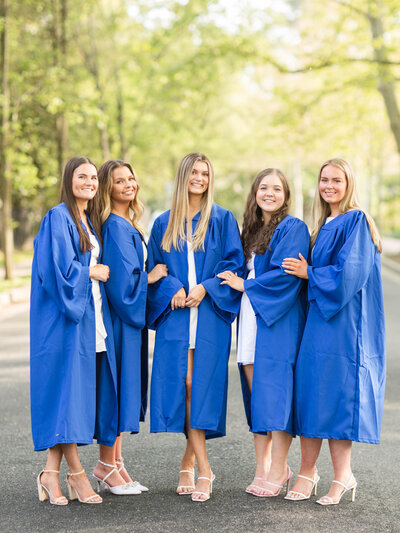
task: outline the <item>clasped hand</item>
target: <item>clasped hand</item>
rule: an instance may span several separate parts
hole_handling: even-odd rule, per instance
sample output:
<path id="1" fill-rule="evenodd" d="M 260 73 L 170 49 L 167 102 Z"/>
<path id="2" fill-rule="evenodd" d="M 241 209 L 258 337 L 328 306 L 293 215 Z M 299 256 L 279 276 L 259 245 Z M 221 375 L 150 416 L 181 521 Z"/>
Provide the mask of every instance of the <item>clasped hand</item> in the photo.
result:
<path id="1" fill-rule="evenodd" d="M 230 287 L 237 291 L 244 292 L 244 279 L 238 276 L 237 274 L 228 270 L 218 274 L 217 276 L 218 278 L 225 280 L 221 282 L 221 286 L 226 284 Z"/>
<path id="2" fill-rule="evenodd" d="M 198 307 L 206 294 L 206 290 L 202 284 L 198 284 L 190 290 L 187 296 L 184 288 L 179 289 L 176 293 L 171 300 L 171 305 L 172 311 L 179 308 L 190 307 Z"/>
<path id="3" fill-rule="evenodd" d="M 300 259 L 292 258 L 285 258 L 282 263 L 283 268 L 285 273 L 299 277 L 304 279 L 308 279 L 308 272 L 307 274 L 308 263 L 301 253 L 298 254 Z"/>

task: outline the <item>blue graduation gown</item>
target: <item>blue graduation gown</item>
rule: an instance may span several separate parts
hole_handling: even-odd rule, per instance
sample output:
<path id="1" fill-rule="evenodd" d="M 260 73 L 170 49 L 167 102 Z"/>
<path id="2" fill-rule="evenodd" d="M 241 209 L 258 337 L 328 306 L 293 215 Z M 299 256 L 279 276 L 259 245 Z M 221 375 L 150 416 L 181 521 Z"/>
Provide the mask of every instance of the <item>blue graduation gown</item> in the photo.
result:
<path id="1" fill-rule="evenodd" d="M 321 228 L 313 250 L 312 265 L 308 267 L 309 285 L 308 291 L 309 311 L 295 371 L 295 424 L 297 434 L 312 438 L 329 438 L 379 444 L 383 405 L 385 381 L 385 332 L 380 255 L 373 243 L 365 216 L 361 211 L 354 210 L 337 217 Z"/>
<path id="2" fill-rule="evenodd" d="M 135 433 L 139 432 L 139 422 L 144 420 L 147 402 L 148 358 L 147 329 L 145 329 L 147 289 L 147 273 L 143 271 L 144 262 L 142 240 L 139 232 L 126 219 L 111 213 L 103 226 L 102 232 L 103 238 L 103 262 L 110 267 L 110 276 L 105 285 L 106 292 L 109 300 L 114 334 L 118 379 L 119 423 L 118 432 L 130 431 Z"/>
<path id="3" fill-rule="evenodd" d="M 43 221 L 34 242 L 34 253 L 32 269 L 30 323 L 31 416 L 33 441 L 36 451 L 47 449 L 61 443 L 91 444 L 95 432 L 96 414 L 96 361 L 94 300 L 92 294 L 92 283 L 89 277 L 90 252 L 83 254 L 80 249 L 78 231 L 66 205 L 59 204 L 48 212 Z M 106 342 L 108 366 L 107 381 L 113 385 L 114 396 L 110 401 L 106 430 L 98 436 L 101 443 L 111 445 L 115 441 L 117 426 L 116 372 L 111 320 L 104 288 L 100 282 L 103 300 L 103 317 L 107 335 Z"/>
<path id="4" fill-rule="evenodd" d="M 194 428 L 206 430 L 206 438 L 225 436 L 226 405 L 227 401 L 228 365 L 231 337 L 231 325 L 239 309 L 241 294 L 222 284 L 217 274 L 228 269 L 243 275 L 244 259 L 237 223 L 232 213 L 214 203 L 204 244 L 205 251 L 194 251 L 197 283 L 202 283 L 207 292 L 198 309 L 198 319 L 192 385 L 190 426 Z M 189 342 L 189 324 L 190 308 L 171 310 L 170 302 L 174 294 L 183 286 L 188 294 L 188 265 L 187 246 L 185 241 L 182 251 L 177 251 L 172 246 L 170 254 L 161 249 L 161 241 L 167 227 L 169 216 L 169 211 L 156 218 L 149 241 L 149 271 L 159 262 L 168 266 L 168 276 L 148 287 L 148 326 L 156 330 L 155 347 L 152 374 L 150 411 L 151 415 L 151 432 L 185 432 L 185 417 L 186 379 Z M 199 220 L 199 212 L 192 220 L 193 232 Z"/>
<path id="5" fill-rule="evenodd" d="M 299 252 L 307 258 L 309 247 L 309 234 L 306 224 L 300 220 L 289 215 L 275 229 L 269 246 L 263 255 L 256 255 L 254 259 L 255 278 L 244 281 L 245 291 L 252 305 L 257 321 L 257 331 L 251 396 L 243 371 L 243 365 L 239 364 L 246 415 L 251 431 L 258 433 L 264 433 L 275 430 L 282 430 L 294 435 L 293 420 L 293 377 L 295 364 L 305 323 L 305 311 L 306 299 L 304 283 L 300 278 L 286 274 L 281 266 L 283 259 L 287 257 L 298 257 Z"/>

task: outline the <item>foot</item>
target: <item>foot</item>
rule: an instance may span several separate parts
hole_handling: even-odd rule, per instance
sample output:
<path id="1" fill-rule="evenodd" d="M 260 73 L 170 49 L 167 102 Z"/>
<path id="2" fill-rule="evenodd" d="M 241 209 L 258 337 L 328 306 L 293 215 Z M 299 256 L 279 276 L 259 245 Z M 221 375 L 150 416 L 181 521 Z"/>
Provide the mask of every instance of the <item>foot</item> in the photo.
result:
<path id="1" fill-rule="evenodd" d="M 293 474 L 288 466 L 286 466 L 283 471 L 278 470 L 274 469 L 274 470 L 271 469 L 266 479 L 260 479 L 254 487 L 254 489 L 251 493 L 254 495 L 262 497 L 274 497 L 278 496 L 285 483 L 291 478 Z"/>
<path id="2" fill-rule="evenodd" d="M 323 505 L 326 504 L 338 504 L 345 491 L 350 489 L 356 485 L 356 481 L 353 474 L 351 473 L 341 478 L 337 479 L 337 481 L 341 482 L 345 487 L 338 483 L 332 482 L 329 492 L 317 501 Z"/>
<path id="3" fill-rule="evenodd" d="M 313 484 L 312 482 L 304 478 L 306 477 L 312 479 L 314 479 L 317 473 L 317 469 L 315 467 L 312 471 L 304 470 L 300 470 L 299 475 L 303 476 L 305 477 L 297 477 L 297 478 L 293 486 L 290 490 L 287 495 L 289 500 L 303 500 L 305 496 L 309 494 Z"/>
<path id="4" fill-rule="evenodd" d="M 67 480 L 68 484 L 77 492 L 81 500 L 85 500 L 90 497 L 94 503 L 97 501 L 101 503 L 102 499 L 99 495 L 95 493 L 87 477 L 85 472 L 77 475 L 68 475 Z"/>
<path id="5" fill-rule="evenodd" d="M 124 465 L 124 463 L 123 458 L 119 459 L 116 459 L 116 465 L 121 476 L 128 485 L 139 488 L 142 492 L 146 492 L 149 490 L 148 488 L 137 481 L 132 480 Z"/>
<path id="6" fill-rule="evenodd" d="M 195 491 L 194 480 L 194 466 L 184 467 L 181 464 L 181 470 L 180 470 L 178 486 L 176 490 L 177 494 L 191 494 Z"/>
<path id="7" fill-rule="evenodd" d="M 43 472 L 40 477 L 40 481 L 45 488 L 47 488 L 50 493 L 54 499 L 63 497 L 60 486 L 59 479 L 59 474 L 55 473 L 47 472 Z"/>
<path id="8" fill-rule="evenodd" d="M 207 501 L 210 497 L 212 490 L 212 483 L 215 477 L 211 470 L 209 472 L 202 475 L 200 471 L 199 474 L 195 489 L 192 495 L 192 500 L 195 501 L 201 501 L 199 502 Z"/>
<path id="9" fill-rule="evenodd" d="M 117 468 L 106 480 L 107 484 L 112 487 L 124 485 L 127 483 L 123 477 L 120 472 L 119 473 Z M 104 465 L 98 461 L 94 470 L 93 474 L 97 479 L 103 480 L 112 469 L 112 467 Z"/>
<path id="10" fill-rule="evenodd" d="M 255 491 L 252 489 L 259 487 L 259 482 L 261 481 L 265 481 L 267 478 L 270 469 L 270 465 L 268 465 L 268 468 L 264 468 L 257 466 L 256 470 L 255 475 L 251 484 L 246 487 L 245 491 L 251 494 Z"/>

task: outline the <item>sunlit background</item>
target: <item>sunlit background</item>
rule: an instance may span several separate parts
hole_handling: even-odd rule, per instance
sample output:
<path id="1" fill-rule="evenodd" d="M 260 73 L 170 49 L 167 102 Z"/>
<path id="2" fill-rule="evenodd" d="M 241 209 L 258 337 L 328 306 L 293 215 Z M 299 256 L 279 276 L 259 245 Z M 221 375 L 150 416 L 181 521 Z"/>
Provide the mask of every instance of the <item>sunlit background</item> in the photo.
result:
<path id="1" fill-rule="evenodd" d="M 107 158 L 122 158 L 133 163 L 141 184 L 140 196 L 147 206 L 146 216 L 169 207 L 172 182 L 180 159 L 190 151 L 204 151 L 214 164 L 216 179 L 216 201 L 234 212 L 240 224 L 245 201 L 253 177 L 263 168 L 274 166 L 284 171 L 291 182 L 294 197 L 292 213 L 308 221 L 320 163 L 333 156 L 348 158 L 355 170 L 363 205 L 374 216 L 384 236 L 400 237 L 400 113 L 399 109 L 400 53 L 400 9 L 398 0 L 163 0 L 124 1 L 120 0 L 15 0 L 8 2 L 7 33 L 9 51 L 7 91 L 3 82 L 2 113 L 8 121 L 7 146 L 1 145 L 5 171 L 1 173 L 11 185 L 14 243 L 17 248 L 30 248 L 43 214 L 58 201 L 60 176 L 64 162 L 76 154 L 88 155 L 99 165 Z M 3 182 L 2 202 L 6 201 Z"/>

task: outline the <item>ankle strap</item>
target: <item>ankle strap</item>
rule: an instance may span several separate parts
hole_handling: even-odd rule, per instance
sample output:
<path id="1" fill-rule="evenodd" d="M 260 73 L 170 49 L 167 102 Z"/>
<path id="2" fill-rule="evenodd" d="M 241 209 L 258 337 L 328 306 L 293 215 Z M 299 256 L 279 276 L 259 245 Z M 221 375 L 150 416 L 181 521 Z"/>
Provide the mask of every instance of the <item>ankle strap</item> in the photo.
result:
<path id="1" fill-rule="evenodd" d="M 111 468 L 116 468 L 115 465 L 106 463 L 102 461 L 99 458 L 98 462 L 103 465 L 106 466 L 110 467 Z"/>
<path id="2" fill-rule="evenodd" d="M 58 475 L 59 471 L 60 470 L 55 470 L 46 469 L 42 470 L 42 473 L 57 473 Z"/>
<path id="3" fill-rule="evenodd" d="M 123 466 L 124 462 L 124 458 L 123 460 L 122 456 L 120 460 L 117 460 L 116 458 L 115 463 L 118 464 L 122 464 Z"/>
<path id="4" fill-rule="evenodd" d="M 75 476 L 83 474 L 85 471 L 86 470 L 81 470 L 80 472 L 72 473 L 74 472 L 69 472 L 68 471 L 67 476 Z"/>
<path id="5" fill-rule="evenodd" d="M 305 479 L 310 482 L 313 483 L 315 482 L 315 478 L 313 479 L 303 475 L 298 474 L 298 476 L 296 477 Z"/>

